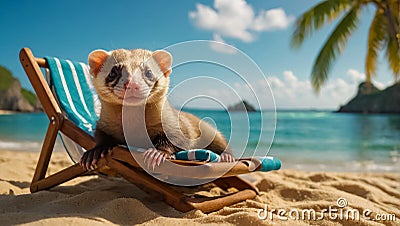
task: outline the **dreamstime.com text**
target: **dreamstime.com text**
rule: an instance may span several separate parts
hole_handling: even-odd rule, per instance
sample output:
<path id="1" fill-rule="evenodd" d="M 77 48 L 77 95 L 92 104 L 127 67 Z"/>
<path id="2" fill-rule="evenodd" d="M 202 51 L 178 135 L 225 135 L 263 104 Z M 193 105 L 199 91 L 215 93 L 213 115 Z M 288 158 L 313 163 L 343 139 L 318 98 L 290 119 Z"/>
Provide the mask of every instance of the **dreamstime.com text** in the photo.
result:
<path id="1" fill-rule="evenodd" d="M 268 209 L 268 205 L 266 203 L 264 209 L 258 210 L 258 218 L 262 220 L 268 219 L 272 221 L 272 220 L 277 219 L 285 221 L 290 220 L 300 220 L 317 221 L 325 219 L 336 220 L 347 220 L 358 221 L 361 219 L 375 221 L 396 221 L 396 214 L 384 214 L 374 213 L 369 209 L 364 209 L 361 213 L 358 209 L 348 208 L 344 208 L 349 204 L 345 198 L 338 198 L 335 206 L 329 206 L 328 208 L 317 210 L 317 211 L 311 208 L 309 209 Z"/>

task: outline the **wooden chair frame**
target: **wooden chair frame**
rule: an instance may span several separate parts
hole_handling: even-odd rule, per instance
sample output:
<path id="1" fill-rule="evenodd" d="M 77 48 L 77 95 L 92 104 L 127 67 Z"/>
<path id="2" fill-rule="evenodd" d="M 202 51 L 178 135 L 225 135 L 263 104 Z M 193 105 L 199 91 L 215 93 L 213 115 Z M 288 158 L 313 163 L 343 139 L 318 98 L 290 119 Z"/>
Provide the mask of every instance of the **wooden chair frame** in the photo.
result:
<path id="1" fill-rule="evenodd" d="M 49 68 L 46 60 L 42 58 L 35 58 L 32 52 L 29 48 L 22 48 L 19 55 L 21 63 L 50 121 L 48 127 L 42 147 L 36 169 L 31 184 L 30 189 L 31 193 L 50 188 L 87 173 L 79 164 L 75 164 L 60 171 L 46 177 L 46 173 L 53 150 L 57 135 L 60 131 L 88 151 L 95 146 L 94 138 L 82 130 L 63 115 L 61 108 L 51 90 L 40 68 Z M 254 198 L 258 193 L 258 189 L 252 184 L 236 175 L 243 173 L 248 173 L 248 169 L 243 166 L 239 166 L 212 182 L 224 190 L 233 187 L 240 191 L 228 195 L 209 198 L 198 198 L 188 197 L 174 189 L 173 187 L 161 181 L 146 173 L 139 165 L 127 149 L 117 147 L 113 149 L 112 153 L 99 160 L 98 167 L 107 166 L 116 171 L 127 180 L 148 193 L 155 194 L 167 203 L 183 213 L 194 209 L 198 209 L 206 213 L 218 210 L 226 206 L 248 199 Z M 188 164 L 188 161 L 170 160 L 176 163 Z M 199 163 L 192 162 L 194 165 Z"/>

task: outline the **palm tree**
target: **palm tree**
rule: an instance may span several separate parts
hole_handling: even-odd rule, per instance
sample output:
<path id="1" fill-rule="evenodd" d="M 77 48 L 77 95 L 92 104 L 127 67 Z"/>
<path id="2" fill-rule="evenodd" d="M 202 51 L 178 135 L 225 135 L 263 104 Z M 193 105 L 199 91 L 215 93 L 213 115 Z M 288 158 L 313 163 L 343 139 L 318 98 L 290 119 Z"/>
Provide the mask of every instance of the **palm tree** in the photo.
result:
<path id="1" fill-rule="evenodd" d="M 319 30 L 325 25 L 336 19 L 340 19 L 321 49 L 313 65 L 311 76 L 311 80 L 314 90 L 318 92 L 327 79 L 332 64 L 344 48 L 349 38 L 358 27 L 361 11 L 371 5 L 376 9 L 369 29 L 367 51 L 365 62 L 366 83 L 369 87 L 371 83 L 371 77 L 376 74 L 379 52 L 385 50 L 385 59 L 387 60 L 396 80 L 399 78 L 400 66 L 400 0 L 324 0 L 311 8 L 299 17 L 296 22 L 296 26 L 291 41 L 291 46 L 295 48 L 299 48 L 307 37 L 312 35 L 314 31 Z"/>

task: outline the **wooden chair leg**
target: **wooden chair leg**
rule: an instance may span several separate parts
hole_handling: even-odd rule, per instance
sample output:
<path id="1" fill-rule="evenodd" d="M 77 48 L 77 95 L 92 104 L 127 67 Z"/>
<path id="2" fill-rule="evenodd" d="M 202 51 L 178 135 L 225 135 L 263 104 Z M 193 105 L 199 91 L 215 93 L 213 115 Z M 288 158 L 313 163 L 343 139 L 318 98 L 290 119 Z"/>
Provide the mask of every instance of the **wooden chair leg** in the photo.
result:
<path id="1" fill-rule="evenodd" d="M 32 180 L 32 184 L 37 182 L 45 177 L 50 159 L 57 136 L 58 130 L 58 126 L 56 123 L 50 122 L 42 147 L 35 172 Z M 31 189 L 32 191 L 32 186 Z"/>
<path id="2" fill-rule="evenodd" d="M 37 165 L 32 182 L 30 188 L 31 193 L 50 188 L 65 182 L 85 173 L 82 167 L 77 164 L 67 168 L 59 172 L 47 177 L 45 177 L 53 150 L 59 129 L 61 123 L 54 117 L 50 123 L 44 140 L 39 158 Z"/>
<path id="3" fill-rule="evenodd" d="M 186 201 L 197 209 L 198 209 L 206 213 L 212 212 L 220 209 L 224 207 L 249 199 L 253 199 L 259 192 L 258 188 L 246 180 L 241 178 L 237 176 L 232 176 L 230 177 L 219 178 L 213 181 L 217 186 L 225 190 L 232 187 L 238 189 L 239 191 L 234 193 L 218 197 L 187 198 Z"/>
<path id="4" fill-rule="evenodd" d="M 117 170 L 123 177 L 146 192 L 152 191 L 160 195 L 165 202 L 182 212 L 186 212 L 194 209 L 198 209 L 206 213 L 218 210 L 226 206 L 231 205 L 244 200 L 254 198 L 258 193 L 258 189 L 248 182 L 238 177 L 230 177 L 218 179 L 216 180 L 216 184 L 227 188 L 227 186 L 232 187 L 236 187 L 239 191 L 235 193 L 216 197 L 188 197 L 177 191 L 167 184 L 136 168 L 127 166 L 123 163 L 112 158 L 109 154 L 106 158 L 107 160 L 107 165 L 112 168 Z"/>
<path id="5" fill-rule="evenodd" d="M 117 170 L 125 179 L 134 184 L 146 192 L 152 191 L 160 194 L 162 199 L 167 203 L 172 206 L 176 209 L 182 212 L 186 212 L 195 208 L 186 202 L 186 196 L 183 194 L 177 191 L 165 183 L 160 181 L 148 174 L 139 170 L 125 165 L 117 160 L 114 160 L 109 154 L 107 157 L 107 165 L 112 168 Z"/>
<path id="6" fill-rule="evenodd" d="M 244 179 L 238 176 L 233 176 L 229 177 L 219 178 L 212 182 L 214 183 L 219 187 L 223 189 L 227 189 L 231 187 L 237 188 L 239 190 L 247 190 L 245 189 L 253 190 L 258 196 L 259 192 L 259 191 L 257 187 L 251 183 Z"/>
<path id="7" fill-rule="evenodd" d="M 256 192 L 254 190 L 246 189 L 245 189 L 232 194 L 220 197 L 202 198 L 187 198 L 186 201 L 187 202 L 195 208 L 200 210 L 205 213 L 207 213 L 219 210 L 226 206 L 228 206 L 248 199 L 252 199 L 256 196 Z"/>
<path id="8" fill-rule="evenodd" d="M 71 166 L 38 181 L 34 182 L 31 183 L 30 189 L 32 193 L 35 192 L 43 190 L 49 189 L 65 182 L 75 178 L 87 172 L 78 164 L 74 164 L 76 165 Z"/>

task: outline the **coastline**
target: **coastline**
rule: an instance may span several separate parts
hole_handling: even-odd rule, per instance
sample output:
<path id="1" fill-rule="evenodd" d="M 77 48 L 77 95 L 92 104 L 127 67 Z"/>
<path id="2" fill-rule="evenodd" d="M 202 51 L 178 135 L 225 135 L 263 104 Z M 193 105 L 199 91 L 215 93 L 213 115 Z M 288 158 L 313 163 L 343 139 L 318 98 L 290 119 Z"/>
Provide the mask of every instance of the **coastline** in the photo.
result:
<path id="1" fill-rule="evenodd" d="M 3 115 L 16 114 L 20 112 L 8 110 L 4 110 L 0 109 L 0 115 Z"/>
<path id="2" fill-rule="evenodd" d="M 180 213 L 162 202 L 151 197 L 133 185 L 120 178 L 115 178 L 99 176 L 87 176 L 78 178 L 50 190 L 30 194 L 29 186 L 39 154 L 38 152 L 0 151 L 0 221 L 6 224 L 75 224 L 79 225 L 104 224 L 142 224 L 146 225 L 159 224 L 170 225 L 217 224 L 230 225 L 235 224 L 294 225 L 322 224 L 327 225 L 347 224 L 376 225 L 380 223 L 388 225 L 398 225 L 400 217 L 400 173 L 355 173 L 333 172 L 310 172 L 291 170 L 282 170 L 265 173 L 255 173 L 244 176 L 253 182 L 262 192 L 254 199 L 245 201 L 222 209 L 213 213 L 205 214 L 200 211 L 193 211 L 186 213 Z M 347 203 L 345 210 L 371 210 L 371 217 L 385 214 L 396 217 L 396 221 L 375 221 L 363 219 L 356 220 L 348 219 L 330 219 L 326 214 L 324 219 L 318 220 L 291 219 L 287 220 L 280 219 L 276 213 L 272 213 L 272 218 L 258 219 L 258 211 L 267 208 L 268 210 L 275 209 L 293 210 L 314 209 L 318 212 L 325 208 L 337 205 L 338 198 L 344 198 Z M 65 152 L 54 152 L 50 163 L 49 172 L 53 173 L 72 164 Z M 214 195 L 222 191 L 218 188 L 208 188 L 201 194 Z"/>

